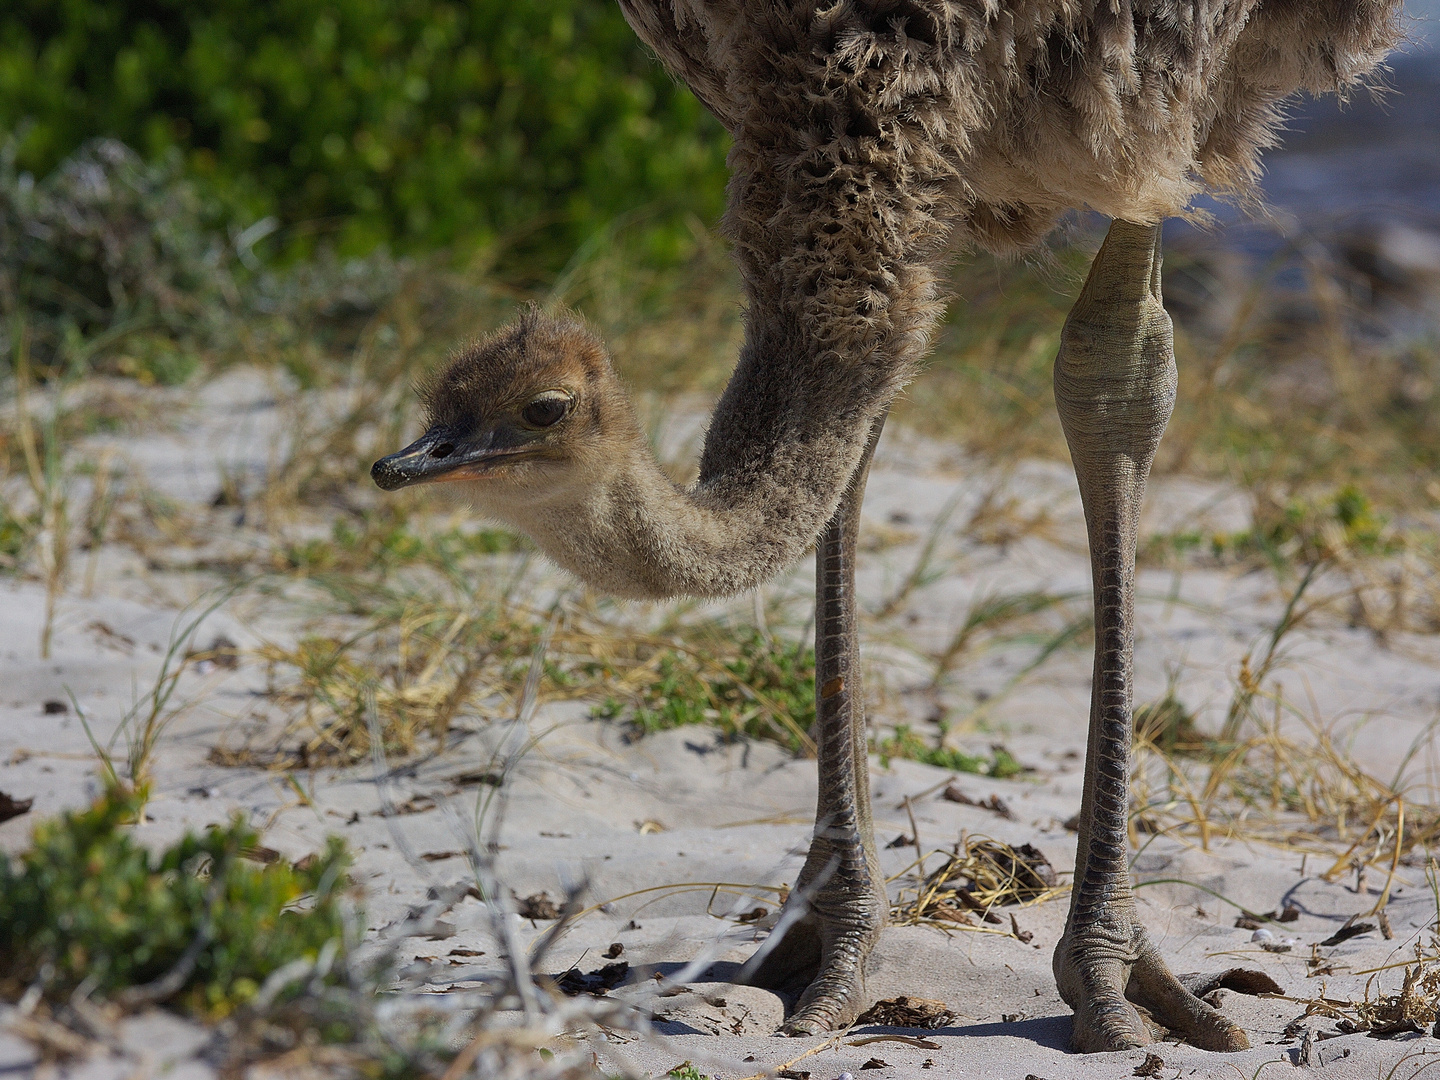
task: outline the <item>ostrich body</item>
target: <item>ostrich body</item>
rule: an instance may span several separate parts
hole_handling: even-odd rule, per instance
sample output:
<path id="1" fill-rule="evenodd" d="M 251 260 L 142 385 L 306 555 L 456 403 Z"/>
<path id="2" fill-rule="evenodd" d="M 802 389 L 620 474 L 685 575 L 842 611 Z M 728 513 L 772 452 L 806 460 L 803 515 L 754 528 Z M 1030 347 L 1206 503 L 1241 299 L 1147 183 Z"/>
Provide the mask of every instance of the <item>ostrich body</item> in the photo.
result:
<path id="1" fill-rule="evenodd" d="M 1072 1042 L 1081 1051 L 1142 1046 L 1163 1026 L 1210 1050 L 1246 1048 L 1244 1032 L 1172 976 L 1138 920 L 1126 859 L 1136 531 L 1146 478 L 1176 393 L 1170 320 L 1161 303 L 1159 223 L 1203 189 L 1246 193 L 1290 93 L 1344 91 L 1373 69 L 1396 40 L 1400 0 L 723 0 L 620 0 L 631 25 L 732 133 L 732 176 L 725 222 L 748 298 L 745 344 L 710 425 L 695 486 L 682 491 L 660 472 L 602 345 L 578 322 L 535 313 L 459 354 L 425 392 L 430 424 L 421 440 L 375 464 L 374 478 L 385 489 L 440 479 L 461 483 L 479 511 L 528 534 L 555 561 L 592 585 L 622 597 L 725 596 L 760 584 L 816 545 L 818 810 L 812 847 L 791 896 L 801 918 L 755 966 L 754 982 L 801 991 L 784 1030 L 809 1035 L 849 1024 L 865 1006 L 864 965 L 889 910 L 873 841 L 853 593 L 856 539 L 866 471 L 890 402 L 915 371 L 940 312 L 936 274 L 948 247 L 975 243 L 997 252 L 1024 250 L 1071 207 L 1084 206 L 1115 219 L 1063 330 L 1054 392 L 1085 506 L 1094 581 L 1096 642 L 1088 753 L 1072 902 L 1053 965 L 1061 993 L 1076 1014 Z"/>

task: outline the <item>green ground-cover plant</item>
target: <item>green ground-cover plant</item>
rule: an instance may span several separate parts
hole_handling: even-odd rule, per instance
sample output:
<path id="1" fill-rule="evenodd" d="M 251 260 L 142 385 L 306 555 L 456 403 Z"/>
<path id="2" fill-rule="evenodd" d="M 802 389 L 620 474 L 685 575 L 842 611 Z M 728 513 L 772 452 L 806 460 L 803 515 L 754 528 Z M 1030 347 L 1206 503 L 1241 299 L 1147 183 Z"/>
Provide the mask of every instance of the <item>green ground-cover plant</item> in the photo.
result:
<path id="1" fill-rule="evenodd" d="M 770 638 L 753 627 L 739 627 L 730 632 L 691 633 L 687 642 L 655 649 L 626 680 L 628 694 L 610 697 L 594 711 L 602 719 L 626 718 L 640 734 L 709 723 L 729 735 L 744 735 L 776 741 L 796 752 L 814 749 L 809 733 L 815 718 L 814 687 L 815 656 L 813 649 Z"/>
<path id="2" fill-rule="evenodd" d="M 725 137 L 721 128 L 685 89 L 668 77 L 607 0 L 483 0 L 464 4 L 439 0 L 340 0 L 322 5 L 296 0 L 269 3 L 112 0 L 16 0 L 0 16 L 0 130 L 29 122 L 19 147 L 19 168 L 43 176 L 89 137 L 120 137 L 153 161 L 178 150 L 190 175 L 226 203 L 240 229 L 274 214 L 282 246 L 304 251 L 317 235 L 332 238 L 343 253 L 362 253 L 383 242 L 405 250 L 484 243 L 503 237 L 553 271 L 584 238 L 620 215 L 649 206 L 657 211 L 631 229 L 646 255 L 665 257 L 688 242 L 683 212 L 713 219 L 723 200 Z"/>
<path id="3" fill-rule="evenodd" d="M 369 714 L 373 708 L 388 754 L 402 756 L 445 745 L 447 734 L 462 715 L 487 719 L 512 718 L 521 707 L 527 680 L 538 674 L 537 692 L 546 700 L 589 699 L 598 718 L 626 721 L 637 736 L 689 725 L 710 725 L 727 734 L 769 739 L 799 753 L 812 753 L 814 651 L 768 637 L 753 628 L 706 622 L 676 624 L 660 635 L 579 603 L 559 620 L 487 590 L 467 592 L 465 568 L 449 567 L 455 576 L 419 581 L 411 568 L 411 583 L 376 584 L 349 572 L 316 576 L 344 612 L 318 619 L 317 629 L 292 644 L 265 644 L 257 652 L 269 669 L 269 700 L 281 706 L 290 719 L 281 738 L 263 746 L 218 748 L 211 757 L 219 763 L 290 767 L 366 760 L 371 752 Z M 497 577 L 497 567 L 468 566 L 481 576 Z"/>
<path id="4" fill-rule="evenodd" d="M 890 734 L 872 739 L 871 751 L 879 756 L 882 768 L 888 768 L 891 758 L 912 760 L 955 772 L 981 774 L 1005 780 L 1027 771 L 1008 750 L 1000 746 L 993 747 L 990 755 L 972 754 L 944 745 L 944 731 L 939 742 L 933 745 L 907 725 L 901 724 L 896 726 Z"/>
<path id="5" fill-rule="evenodd" d="M 14 860 L 0 855 L 0 992 L 13 1001 L 32 983 L 60 998 L 84 983 L 94 994 L 139 1003 L 164 999 L 192 1013 L 212 1018 L 227 1015 L 255 997 L 269 975 L 288 963 L 345 947 L 347 930 L 342 894 L 347 855 L 337 839 L 318 857 L 293 866 L 281 860 L 262 866 L 245 857 L 259 846 L 258 835 L 238 820 L 198 835 L 190 833 L 156 856 L 135 841 L 126 825 L 134 820 L 143 801 L 135 792 L 113 787 L 87 810 L 67 812 L 37 825 L 30 850 Z"/>
<path id="6" fill-rule="evenodd" d="M 1217 557 L 1241 560 L 1258 556 L 1272 562 L 1309 565 L 1343 555 L 1374 556 L 1399 552 L 1403 539 L 1388 527 L 1387 517 L 1380 513 L 1366 493 L 1351 482 L 1324 499 L 1289 498 L 1279 505 L 1262 500 L 1252 527 L 1239 533 L 1211 538 L 1212 550 Z"/>
<path id="7" fill-rule="evenodd" d="M 16 516 L 11 508 L 0 501 L 0 572 L 12 572 L 19 568 L 21 558 L 28 547 L 31 531 L 24 519 Z"/>
<path id="8" fill-rule="evenodd" d="M 286 543 L 279 554 L 282 568 L 309 574 L 369 571 L 382 578 L 390 571 L 407 566 L 424 565 L 440 568 L 453 567 L 466 557 L 512 551 L 521 545 L 513 533 L 491 528 L 466 529 L 453 524 L 440 528 L 418 528 L 403 505 L 388 503 L 360 515 L 358 519 L 336 519 L 328 539 L 319 538 Z"/>
<path id="9" fill-rule="evenodd" d="M 1348 483 L 1321 496 L 1292 496 L 1281 501 L 1258 494 L 1254 501 L 1254 520 L 1249 527 L 1233 532 L 1203 533 L 1195 528 L 1147 536 L 1140 559 L 1153 565 L 1173 564 L 1191 556 L 1205 556 L 1223 565 L 1267 564 L 1281 570 L 1310 566 L 1339 559 L 1397 555 L 1416 540 L 1393 526 L 1389 518 L 1356 483 Z"/>

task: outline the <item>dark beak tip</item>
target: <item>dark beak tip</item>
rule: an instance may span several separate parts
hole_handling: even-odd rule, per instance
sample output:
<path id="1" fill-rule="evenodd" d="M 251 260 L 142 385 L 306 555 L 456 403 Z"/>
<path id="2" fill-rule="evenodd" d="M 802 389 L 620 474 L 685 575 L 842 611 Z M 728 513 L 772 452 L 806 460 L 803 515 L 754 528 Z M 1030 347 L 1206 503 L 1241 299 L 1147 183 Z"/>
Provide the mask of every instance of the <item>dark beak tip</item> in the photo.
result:
<path id="1" fill-rule="evenodd" d="M 370 472 L 374 483 L 381 489 L 387 491 L 397 490 L 405 484 L 406 478 L 401 470 L 397 469 L 394 465 L 391 458 L 386 457 L 376 461 L 372 466 Z"/>

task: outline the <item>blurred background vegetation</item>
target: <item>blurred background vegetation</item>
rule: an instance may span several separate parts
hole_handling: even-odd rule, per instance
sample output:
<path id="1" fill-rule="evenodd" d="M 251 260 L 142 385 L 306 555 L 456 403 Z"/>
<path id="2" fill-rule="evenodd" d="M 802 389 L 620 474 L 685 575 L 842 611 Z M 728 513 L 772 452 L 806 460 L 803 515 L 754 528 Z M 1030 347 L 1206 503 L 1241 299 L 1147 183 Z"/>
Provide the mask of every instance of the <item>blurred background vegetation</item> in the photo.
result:
<path id="1" fill-rule="evenodd" d="M 660 392 L 717 390 L 731 364 L 740 330 L 738 283 L 713 230 L 724 202 L 726 135 L 715 120 L 647 54 L 611 0 L 211 0 L 13 0 L 0 10 L 0 364 L 41 378 L 96 371 L 176 384 L 202 368 L 241 360 L 285 367 L 304 389 L 339 382 L 404 387 L 456 340 L 494 327 L 523 299 L 572 305 L 595 323 L 636 385 Z M 1323 499 L 1352 482 L 1389 504 L 1440 501 L 1440 485 L 1414 474 L 1440 463 L 1439 213 L 1428 146 L 1440 144 L 1435 53 L 1396 58 L 1387 103 L 1301 104 L 1284 147 L 1267 156 L 1267 193 L 1282 213 L 1248 227 L 1222 207 L 1215 231 L 1167 226 L 1166 300 L 1176 319 L 1182 398 L 1157 467 L 1229 477 L 1278 508 L 1317 486 Z M 966 256 L 953 269 L 951 309 L 921 391 L 899 403 L 896 416 L 992 458 L 1066 457 L 1051 403 L 1050 371 L 1060 327 L 1099 233 L 1083 215 L 1023 264 Z M 1388 218 L 1362 216 L 1384 201 Z M 358 463 L 340 463 L 348 484 Z"/>
<path id="2" fill-rule="evenodd" d="M 624 214 L 644 214 L 643 226 L 626 232 L 647 257 L 674 261 L 690 241 L 689 216 L 712 222 L 722 205 L 726 140 L 720 125 L 652 60 L 610 0 L 480 0 L 464 3 L 436 0 L 277 0 L 260 4 L 240 0 L 11 0 L 0 14 L 0 129 L 10 134 L 15 171 L 44 178 L 92 137 L 124 141 L 152 165 L 172 162 L 192 182 L 214 219 L 237 233 L 263 220 L 272 247 L 293 259 L 329 242 L 341 256 L 364 255 L 383 244 L 400 253 L 450 247 L 458 257 L 500 245 L 506 258 L 533 272 L 556 271 L 580 244 Z"/>

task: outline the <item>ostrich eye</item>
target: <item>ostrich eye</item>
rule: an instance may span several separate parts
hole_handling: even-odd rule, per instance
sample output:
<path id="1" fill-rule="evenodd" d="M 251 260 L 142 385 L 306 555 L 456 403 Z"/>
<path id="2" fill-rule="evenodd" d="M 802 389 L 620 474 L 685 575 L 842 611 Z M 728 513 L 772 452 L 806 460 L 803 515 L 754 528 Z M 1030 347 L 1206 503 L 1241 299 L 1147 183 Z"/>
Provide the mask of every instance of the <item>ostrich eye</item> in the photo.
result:
<path id="1" fill-rule="evenodd" d="M 525 406 L 521 414 L 524 421 L 534 427 L 551 427 L 565 416 L 571 400 L 569 395 L 559 391 L 553 391 L 538 396 Z"/>

